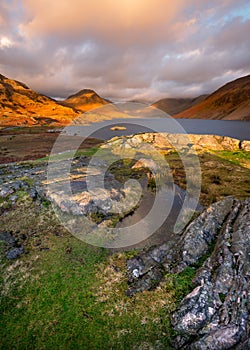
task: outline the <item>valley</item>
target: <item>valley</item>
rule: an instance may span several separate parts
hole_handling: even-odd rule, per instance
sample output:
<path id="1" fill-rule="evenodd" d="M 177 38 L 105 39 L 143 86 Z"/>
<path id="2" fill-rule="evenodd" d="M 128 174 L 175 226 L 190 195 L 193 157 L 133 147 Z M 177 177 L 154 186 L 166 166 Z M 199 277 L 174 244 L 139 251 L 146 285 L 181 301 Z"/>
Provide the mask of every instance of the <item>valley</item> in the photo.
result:
<path id="1" fill-rule="evenodd" d="M 96 92 L 90 89 L 84 89 L 76 93 L 61 101 L 57 101 L 49 97 L 40 94 L 32 90 L 23 83 L 8 78 L 0 74 L 0 127 L 13 126 L 63 126 L 68 125 L 77 118 L 81 117 L 86 124 L 90 122 L 98 122 L 107 119 L 106 115 L 99 112 L 101 107 L 112 105 L 112 102 L 99 96 Z M 250 120 L 250 76 L 246 76 L 238 79 L 225 85 L 211 94 L 192 98 L 169 98 L 163 99 L 152 104 L 152 108 L 158 108 L 174 118 L 182 118 L 232 120 Z M 113 118 L 125 118 L 129 115 L 115 111 L 115 105 L 114 104 L 114 114 Z M 85 113 L 92 110 L 94 113 Z"/>
<path id="2" fill-rule="evenodd" d="M 234 259 L 234 251 L 238 249 L 240 234 L 245 243 L 248 239 L 250 171 L 249 144 L 247 114 L 236 114 L 241 121 L 180 119 L 178 126 L 164 118 L 153 118 L 159 114 L 152 106 L 151 118 L 133 118 L 108 100 L 103 99 L 92 90 L 82 90 L 61 102 L 37 94 L 24 85 L 1 76 L 2 86 L 0 144 L 0 272 L 0 301 L 3 325 L 0 329 L 2 348 L 34 348 L 73 349 L 78 348 L 107 349 L 183 349 L 183 344 L 189 349 L 200 344 L 210 345 L 215 339 L 209 328 L 213 315 L 217 320 L 222 309 L 229 315 L 232 306 L 237 312 L 234 322 L 240 346 L 247 344 L 248 325 L 241 329 L 246 311 L 243 303 L 248 286 L 243 283 L 235 290 L 238 280 L 246 280 L 246 272 L 232 266 L 232 290 L 226 291 L 221 281 L 227 278 L 227 259 Z M 156 108 L 171 109 L 173 113 L 188 113 L 204 107 L 209 110 L 210 97 L 204 96 L 195 99 L 172 99 L 155 104 Z M 231 328 L 221 319 L 215 330 L 225 344 L 230 344 L 236 340 L 223 330 Z M 191 325 L 180 317 L 182 313 L 197 320 L 200 311 L 205 322 Z M 208 280 L 200 285 L 203 270 L 206 275 L 214 273 L 213 288 Z M 235 292 L 244 296 L 242 303 L 234 304 Z M 243 263 L 247 266 L 246 251 L 241 247 Z M 193 327 L 202 333 L 194 339 L 192 335 Z M 53 150 L 59 138 L 61 153 Z M 221 273 L 215 259 L 221 259 L 223 268 Z M 225 118 L 218 108 L 217 119 Z M 158 217 L 159 212 L 165 215 L 162 223 Z M 227 102 L 230 119 L 232 103 Z M 232 99 L 223 95 L 222 103 Z M 221 245 L 226 253 L 221 257 Z M 176 130 L 185 130 L 180 135 Z M 194 302 L 199 309 L 192 308 Z M 206 311 L 213 309 L 213 314 Z"/>

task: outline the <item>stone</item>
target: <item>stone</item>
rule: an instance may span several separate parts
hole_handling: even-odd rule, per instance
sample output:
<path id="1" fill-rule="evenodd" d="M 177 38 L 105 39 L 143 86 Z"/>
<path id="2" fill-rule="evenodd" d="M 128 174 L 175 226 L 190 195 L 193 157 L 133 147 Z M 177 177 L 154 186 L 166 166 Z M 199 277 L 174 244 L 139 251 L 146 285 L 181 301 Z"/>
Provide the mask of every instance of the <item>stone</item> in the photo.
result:
<path id="1" fill-rule="evenodd" d="M 195 263 L 203 256 L 207 253 L 210 245 L 214 240 L 217 236 L 227 216 L 231 211 L 234 203 L 233 197 L 227 197 L 219 202 L 212 205 L 187 227 L 182 237 L 183 243 L 180 247 L 180 256 L 181 266 L 178 271 L 179 273 L 184 267 Z"/>
<path id="2" fill-rule="evenodd" d="M 140 254 L 132 259 L 127 261 L 128 278 L 131 283 L 133 279 L 135 291 L 138 280 L 146 274 L 147 270 L 158 267 L 160 270 L 162 267 L 168 272 L 180 272 L 185 268 L 190 265 L 197 263 L 200 258 L 208 252 L 210 246 L 217 236 L 225 219 L 231 211 L 235 202 L 234 197 L 227 197 L 219 202 L 212 205 L 205 211 L 187 227 L 180 237 L 177 237 L 177 242 L 171 241 L 160 246 L 151 248 L 145 253 Z M 133 274 L 133 269 L 140 271 L 138 278 L 132 278 Z"/>
<path id="3" fill-rule="evenodd" d="M 217 350 L 234 349 L 238 350 L 249 349 L 250 341 L 250 249 L 250 198 L 244 201 L 237 200 L 232 197 L 228 197 L 218 202 L 213 204 L 187 227 L 176 242 L 152 248 L 127 261 L 129 287 L 126 294 L 132 297 L 135 293 L 154 288 L 164 276 L 164 271 L 171 273 L 178 273 L 188 266 L 196 266 L 201 257 L 205 259 L 201 267 L 199 267 L 193 280 L 194 288 L 181 302 L 172 315 L 171 320 L 174 330 L 179 333 L 173 342 L 173 348 L 187 350 L 203 350 L 210 349 Z"/>
<path id="4" fill-rule="evenodd" d="M 172 324 L 175 330 L 182 334 L 196 335 L 197 331 L 206 325 L 211 320 L 216 308 L 219 303 L 219 298 L 216 298 L 213 292 L 211 283 L 207 283 L 199 286 L 195 288 L 192 292 L 183 299 L 181 305 L 176 312 L 172 315 Z"/>
<path id="5" fill-rule="evenodd" d="M 222 139 L 221 144 L 224 150 L 229 150 L 233 151 L 235 150 L 239 150 L 241 146 L 240 145 L 240 140 L 224 136 Z"/>
<path id="6" fill-rule="evenodd" d="M 130 136 L 123 136 L 118 139 L 114 138 L 108 141 L 105 145 L 101 146 L 103 148 L 111 148 L 117 155 L 124 147 L 131 148 L 141 150 L 144 148 L 144 144 L 147 143 L 158 149 L 170 150 L 176 148 L 179 150 L 184 149 L 189 149 L 205 151 L 206 150 L 223 150 L 236 151 L 240 149 L 244 150 L 249 151 L 250 147 L 249 145 L 250 141 L 246 141 L 240 142 L 240 140 L 224 136 L 212 135 L 179 134 L 157 133 L 145 133 L 143 134 L 138 134 Z"/>
<path id="7" fill-rule="evenodd" d="M 15 181 L 9 182 L 8 180 L 8 183 L 5 183 L 1 185 L 0 190 L 0 197 L 5 198 L 6 198 L 13 194 L 17 191 L 22 189 L 23 190 L 27 190 L 28 188 L 28 186 L 26 182 L 24 181 Z M 11 200 L 14 201 L 15 203 L 15 200 Z M 13 195 L 12 198 L 14 198 Z"/>
<path id="8" fill-rule="evenodd" d="M 12 204 L 15 204 L 19 197 L 17 196 L 19 195 L 12 195 L 9 197 L 9 201 L 10 200 Z"/>
<path id="9" fill-rule="evenodd" d="M 9 259 L 16 259 L 26 252 L 24 251 L 24 247 L 21 245 L 20 247 L 16 247 L 9 250 L 6 254 L 6 258 Z"/>
<path id="10" fill-rule="evenodd" d="M 132 169 L 134 169 L 147 168 L 155 172 L 158 170 L 159 170 L 157 165 L 155 161 L 153 159 L 141 158 L 132 166 Z"/>
<path id="11" fill-rule="evenodd" d="M 1 232 L 0 235 L 0 241 L 2 241 L 10 245 L 10 246 L 14 246 L 16 242 L 16 240 L 10 232 Z"/>
<path id="12" fill-rule="evenodd" d="M 14 190 L 8 185 L 3 185 L 2 187 L 1 185 L 0 196 L 1 198 L 5 198 L 14 193 Z"/>
<path id="13" fill-rule="evenodd" d="M 35 188 L 31 188 L 28 192 L 29 195 L 32 200 L 33 200 L 37 199 L 38 195 L 38 193 L 36 189 Z"/>
<path id="14" fill-rule="evenodd" d="M 71 172 L 70 176 L 77 175 L 77 180 L 72 181 L 71 178 L 64 178 L 49 187 L 46 193 L 46 197 L 57 207 L 63 212 L 77 216 L 90 216 L 93 214 L 99 214 L 103 216 L 103 225 L 106 218 L 110 219 L 111 216 L 115 214 L 123 217 L 134 210 L 140 199 L 140 193 L 141 187 L 134 181 L 127 182 L 126 186 L 116 180 L 113 174 L 107 171 L 109 165 L 102 160 L 93 158 L 88 166 L 79 169 L 79 165 L 81 159 L 74 160 L 74 170 L 78 165 L 78 172 L 73 174 Z M 71 182 L 71 187 L 72 191 L 69 193 L 65 193 L 65 182 L 66 180 Z M 87 184 L 85 173 L 91 174 L 91 185 Z M 101 174 L 105 174 L 104 182 Z M 86 165 L 89 160 L 85 160 Z M 100 186 L 104 184 L 104 189 Z M 54 181 L 51 178 L 50 183 Z"/>
<path id="15" fill-rule="evenodd" d="M 245 140 L 241 142 L 241 149 L 245 151 L 250 152 L 250 141 L 246 140 Z"/>
<path id="16" fill-rule="evenodd" d="M 128 296 L 132 296 L 139 292 L 146 290 L 150 290 L 154 288 L 162 280 L 164 273 L 167 269 L 164 265 L 164 261 L 168 260 L 168 262 L 172 261 L 172 257 L 171 253 L 174 243 L 170 241 L 158 247 L 153 247 L 148 251 L 137 256 L 127 261 L 127 272 L 129 287 L 126 293 Z"/>
<path id="17" fill-rule="evenodd" d="M 137 292 L 141 292 L 147 290 L 151 290 L 155 288 L 163 278 L 163 274 L 161 270 L 157 268 L 156 269 L 152 269 L 148 271 L 146 275 L 144 275 L 143 279 L 140 279 L 138 284 L 136 290 L 132 287 L 127 289 L 126 294 L 127 296 L 131 297 L 137 293 Z"/>
<path id="18" fill-rule="evenodd" d="M 201 291 L 207 289 L 208 300 L 195 299 L 193 291 L 183 300 L 178 308 L 174 313 L 172 317 L 172 322 L 175 330 L 181 330 L 183 338 L 181 344 L 176 343 L 176 349 L 194 349 L 201 350 L 210 349 L 219 350 L 226 349 L 249 348 L 241 346 L 248 343 L 249 335 L 250 297 L 249 293 L 250 287 L 250 261 L 249 257 L 250 249 L 250 199 L 242 203 L 236 202 L 232 210 L 226 219 L 217 239 L 216 245 L 211 255 L 203 264 L 203 269 L 198 270 L 194 282 L 199 285 L 195 289 Z M 203 320 L 200 323 L 196 322 L 195 330 L 199 336 L 194 342 L 192 338 L 193 328 L 185 320 L 194 318 L 198 315 Z M 196 308 L 191 309 L 186 300 L 192 302 L 196 301 Z M 211 312 L 207 313 L 208 307 L 211 307 Z M 208 278 L 204 278 L 205 271 Z"/>

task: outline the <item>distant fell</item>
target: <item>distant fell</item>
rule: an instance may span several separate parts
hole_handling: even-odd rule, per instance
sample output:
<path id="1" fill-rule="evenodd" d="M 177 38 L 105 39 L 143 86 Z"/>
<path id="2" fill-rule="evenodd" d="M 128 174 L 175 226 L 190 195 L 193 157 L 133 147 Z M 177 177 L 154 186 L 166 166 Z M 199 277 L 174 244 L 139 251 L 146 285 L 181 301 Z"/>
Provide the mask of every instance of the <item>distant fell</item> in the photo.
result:
<path id="1" fill-rule="evenodd" d="M 84 89 L 80 91 L 68 97 L 68 98 L 61 102 L 62 105 L 77 109 L 78 111 L 85 112 L 102 106 L 107 104 L 111 102 L 99 96 L 94 90 L 88 89 Z"/>
<path id="2" fill-rule="evenodd" d="M 152 104 L 152 106 L 158 108 L 171 115 L 173 115 L 181 112 L 199 103 L 205 99 L 208 95 L 201 95 L 201 96 L 194 98 L 164 98 Z"/>
<path id="3" fill-rule="evenodd" d="M 52 99 L 44 95 L 38 93 L 32 90 L 26 85 L 24 83 L 10 79 L 0 74 L 0 125 L 47 125 L 57 123 L 64 125 L 77 116 L 77 111 L 69 106 L 64 106 Z"/>
<path id="4" fill-rule="evenodd" d="M 22 126 L 59 125 L 67 125 L 70 123 L 76 118 L 82 115 L 82 113 L 107 104 L 111 102 L 100 97 L 95 91 L 88 89 L 84 89 L 70 96 L 65 101 L 57 101 L 51 98 L 36 92 L 23 83 L 16 80 L 10 79 L 0 74 L 0 126 Z M 93 117 L 89 116 L 86 116 L 86 122 L 92 121 Z M 93 118 L 96 122 L 97 117 Z"/>
<path id="5" fill-rule="evenodd" d="M 226 84 L 211 94 L 199 103 L 183 111 L 174 115 L 175 118 L 184 118 L 207 119 L 241 120 L 250 120 L 250 75 L 247 75 Z"/>

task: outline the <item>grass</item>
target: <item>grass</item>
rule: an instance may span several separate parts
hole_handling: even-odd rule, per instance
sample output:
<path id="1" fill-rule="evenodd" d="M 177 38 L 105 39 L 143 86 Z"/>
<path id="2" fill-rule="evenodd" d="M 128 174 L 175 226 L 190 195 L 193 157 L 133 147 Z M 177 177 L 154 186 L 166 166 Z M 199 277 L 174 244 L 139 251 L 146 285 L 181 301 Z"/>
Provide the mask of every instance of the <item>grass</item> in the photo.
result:
<path id="1" fill-rule="evenodd" d="M 245 152 L 242 152 L 241 159 L 239 156 L 240 152 L 238 152 L 238 160 L 239 164 L 229 159 L 234 158 L 234 152 L 226 152 L 226 155 L 220 152 L 217 154 L 204 154 L 200 156 L 202 172 L 202 191 L 201 195 L 205 204 L 209 204 L 222 198 L 229 195 L 233 195 L 237 198 L 242 199 L 249 197 L 250 191 L 250 163 L 245 156 Z"/>
<path id="2" fill-rule="evenodd" d="M 20 281 L 9 296 L 8 300 L 4 299 L 2 307 L 2 325 L 1 329 L 2 349 L 51 349 L 86 348 L 89 343 L 91 320 L 99 314 L 99 310 L 95 310 L 92 304 L 94 299 L 88 288 L 94 278 L 95 264 L 103 259 L 104 254 L 93 250 L 85 245 L 80 245 L 76 240 L 68 239 L 61 242 L 56 242 L 50 239 L 50 252 L 40 253 L 38 261 L 33 265 L 34 273 L 27 272 L 25 284 L 20 286 Z M 24 258 L 24 262 L 18 270 L 21 275 L 26 262 Z M 66 247 L 70 244 L 71 252 L 67 253 Z M 29 257 L 30 261 L 35 258 Z"/>
<path id="3" fill-rule="evenodd" d="M 26 160 L 18 161 L 17 164 L 27 168 L 32 168 L 33 166 L 42 165 L 46 165 L 49 160 L 53 162 L 54 161 L 58 161 L 65 160 L 69 158 L 73 158 L 83 156 L 88 157 L 92 157 L 99 149 L 100 148 L 93 146 L 95 147 L 91 147 L 77 150 L 76 153 L 72 151 L 68 151 L 58 154 L 51 155 L 31 160 Z M 27 177 L 24 177 L 16 179 L 19 180 L 24 180 L 30 187 L 33 183 L 32 180 Z"/>
<path id="4" fill-rule="evenodd" d="M 68 151 L 58 154 L 56 154 L 40 158 L 34 161 L 35 162 L 51 161 L 55 161 L 62 160 L 66 159 L 70 157 L 78 157 L 83 156 L 90 157 L 94 155 L 98 150 L 100 148 L 96 147 L 89 147 L 91 148 L 80 149 L 75 152 L 73 151 Z"/>
<path id="5" fill-rule="evenodd" d="M 50 239 L 50 251 L 41 252 L 37 261 L 34 256 L 22 258 L 22 264 L 12 269 L 16 274 L 12 279 L 19 278 L 19 283 L 12 289 L 7 298 L 3 298 L 1 305 L 2 311 L 0 332 L 1 340 L 1 349 L 134 349 L 145 348 L 146 344 L 153 348 L 170 349 L 170 340 L 173 335 L 169 316 L 175 305 L 189 288 L 189 283 L 186 276 L 177 277 L 164 283 L 153 292 L 144 292 L 132 298 L 125 296 L 126 282 L 124 253 L 107 258 L 107 252 L 82 244 L 71 237 Z M 31 273 L 25 266 L 28 262 L 33 261 Z"/>
<path id="6" fill-rule="evenodd" d="M 223 159 L 227 160 L 232 163 L 243 166 L 246 163 L 248 163 L 248 169 L 249 167 L 250 157 L 250 153 L 246 151 L 242 151 L 238 150 L 240 151 L 214 151 L 213 153 L 217 156 Z"/>
<path id="7" fill-rule="evenodd" d="M 167 275 L 164 281 L 154 291 L 140 293 L 132 298 L 126 297 L 125 292 L 127 288 L 126 275 L 126 260 L 139 252 L 134 251 L 112 254 L 107 250 L 90 246 L 78 240 L 69 234 L 57 221 L 50 207 L 43 207 L 24 197 L 23 201 L 15 208 L 2 217 L 2 230 L 13 231 L 19 242 L 25 244 L 26 254 L 14 261 L 8 261 L 3 257 L 7 247 L 0 247 L 1 262 L 0 297 L 0 334 L 1 342 L 0 349 L 138 349 L 171 349 L 171 340 L 174 335 L 170 321 L 170 314 L 184 295 L 190 291 L 192 278 L 195 270 L 191 268 L 186 269 L 179 275 Z M 27 236 L 24 241 L 23 234 Z"/>
<path id="8" fill-rule="evenodd" d="M 198 154 L 202 173 L 202 179 L 200 201 L 202 205 L 207 206 L 214 202 L 219 200 L 228 195 L 232 195 L 239 199 L 243 199 L 248 197 L 250 193 L 250 160 L 249 152 L 239 151 L 214 151 L 211 153 L 206 152 Z M 149 170 L 145 168 L 143 169 L 131 169 L 136 162 L 128 158 L 123 160 L 119 160 L 110 166 L 109 171 L 114 174 L 115 178 L 122 183 L 126 182 L 129 178 L 139 179 L 147 176 Z M 186 170 L 192 172 L 192 162 L 190 162 L 190 169 L 185 169 L 180 157 L 177 152 L 172 152 L 165 155 L 165 158 L 171 170 L 174 182 L 182 188 L 186 190 Z M 81 150 L 78 150 L 74 157 L 81 156 L 92 157 L 99 150 L 97 146 Z M 62 160 L 72 156 L 72 153 L 66 151 L 66 153 L 55 155 L 50 158 L 53 161 Z M 31 166 L 48 161 L 49 157 L 45 157 L 38 160 L 26 162 L 26 166 Z M 105 153 L 104 149 L 97 156 L 105 160 L 105 158 L 111 155 Z M 154 190 L 155 185 L 154 180 L 149 181 L 149 188 Z M 193 155 L 186 155 L 187 165 L 188 163 L 188 157 Z"/>
<path id="9" fill-rule="evenodd" d="M 140 179 L 147 176 L 147 173 L 149 173 L 149 170 L 145 168 L 133 168 L 133 165 L 137 162 L 134 160 L 128 159 L 124 159 L 118 160 L 118 161 L 114 163 L 109 167 L 109 171 L 115 176 L 116 180 L 122 182 L 120 183 L 125 183 L 127 180 L 132 179 Z"/>
<path id="10" fill-rule="evenodd" d="M 207 152 L 198 154 L 202 173 L 202 179 L 200 201 L 202 205 L 207 206 L 214 202 L 219 200 L 226 196 L 231 195 L 235 196 L 236 198 L 243 199 L 249 197 L 250 191 L 250 159 L 248 152 L 240 151 L 235 152 L 225 151 L 218 151 L 210 153 Z M 171 169 L 173 178 L 175 183 L 179 185 L 181 188 L 186 189 L 186 173 L 182 162 L 177 153 L 173 152 L 164 156 Z"/>
<path id="11" fill-rule="evenodd" d="M 22 177 L 16 179 L 19 181 L 23 181 L 30 187 L 34 185 L 34 180 L 26 176 Z"/>
<path id="12" fill-rule="evenodd" d="M 49 200 L 45 199 L 41 202 L 41 203 L 43 207 L 48 208 L 49 208 L 49 207 L 51 203 Z"/>
<path id="13" fill-rule="evenodd" d="M 222 303 L 224 303 L 224 302 L 226 298 L 225 294 L 221 293 L 219 293 L 219 297 Z"/>
<path id="14" fill-rule="evenodd" d="M 236 198 L 243 199 L 248 197 L 250 192 L 250 159 L 249 152 L 239 151 L 214 151 L 210 153 L 208 152 L 198 153 L 202 175 L 201 184 L 200 204 L 207 206 L 214 202 L 219 200 L 226 196 L 231 195 L 235 196 Z M 186 174 L 194 172 L 192 158 L 192 154 L 185 155 L 185 168 L 178 153 L 176 152 L 171 152 L 164 155 L 171 171 L 174 182 L 182 188 L 186 190 Z M 127 179 L 132 178 L 138 179 L 149 175 L 149 170 L 145 169 L 132 169 L 133 161 L 129 160 L 124 160 L 111 165 L 110 170 L 115 176 L 118 181 L 125 182 Z M 148 188 L 155 191 L 155 182 L 154 178 L 148 178 Z M 193 179 L 189 179 L 190 185 Z"/>
<path id="15" fill-rule="evenodd" d="M 92 247 L 78 240 L 69 234 L 57 221 L 50 206 L 46 208 L 23 196 L 23 201 L 2 217 L 2 230 L 12 231 L 20 243 L 24 244 L 26 253 L 17 260 L 9 261 L 3 257 L 7 246 L 0 249 L 1 258 L 0 301 L 0 334 L 1 342 L 0 349 L 141 349 L 153 348 L 164 349 L 171 349 L 170 342 L 173 333 L 170 323 L 170 314 L 173 310 L 179 297 L 176 293 L 176 285 L 169 276 L 155 291 L 141 293 L 132 298 L 126 297 L 125 292 L 127 287 L 126 278 L 126 258 L 133 256 L 136 252 L 118 253 L 111 255 L 108 250 Z"/>
<path id="16" fill-rule="evenodd" d="M 11 207 L 11 203 L 9 199 L 10 198 L 0 198 L 0 214 L 2 209 L 3 210 L 7 209 Z"/>
<path id="17" fill-rule="evenodd" d="M 176 301 L 177 303 L 181 302 L 182 299 L 193 290 L 194 286 L 192 282 L 193 279 L 197 270 L 196 268 L 192 267 L 186 267 L 188 268 L 184 269 L 181 273 L 172 275 L 170 277 L 173 281 L 174 288 Z"/>
<path id="18" fill-rule="evenodd" d="M 8 127 L 0 132 L 0 134 L 8 134 L 12 135 L 14 131 L 15 134 L 39 134 L 43 132 L 47 132 L 49 130 L 57 130 L 60 128 L 53 126 L 34 126 L 30 127 L 12 126 L 13 127 Z"/>

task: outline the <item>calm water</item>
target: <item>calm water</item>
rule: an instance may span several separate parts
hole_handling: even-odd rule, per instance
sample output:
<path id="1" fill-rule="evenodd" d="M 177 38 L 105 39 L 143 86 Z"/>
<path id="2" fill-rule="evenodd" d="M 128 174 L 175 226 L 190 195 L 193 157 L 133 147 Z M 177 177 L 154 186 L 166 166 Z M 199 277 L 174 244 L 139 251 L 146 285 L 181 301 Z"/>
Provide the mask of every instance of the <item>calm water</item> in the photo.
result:
<path id="1" fill-rule="evenodd" d="M 109 139 L 115 136 L 129 135 L 141 132 L 162 132 L 177 133 L 200 134 L 209 134 L 232 137 L 242 140 L 250 140 L 250 121 L 232 121 L 189 119 L 175 119 L 155 118 L 149 119 L 143 118 L 131 119 L 114 119 L 111 121 L 105 121 L 97 123 L 94 123 L 88 126 L 81 127 L 81 135 L 86 136 L 90 136 L 102 139 Z M 127 130 L 110 130 L 110 127 L 115 125 L 124 126 Z M 72 127 L 73 130 L 79 127 Z"/>

